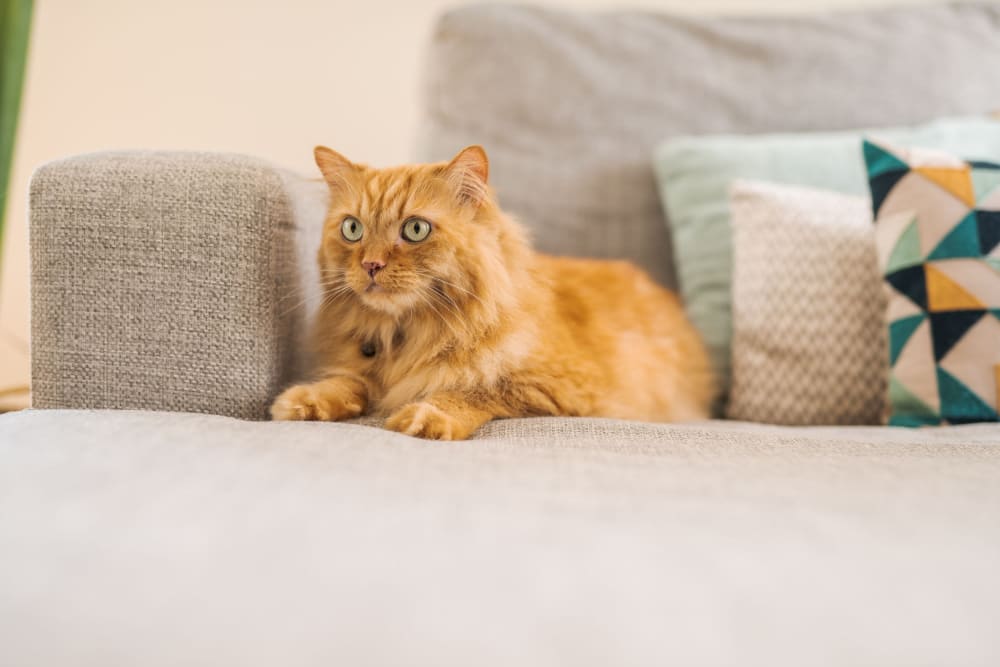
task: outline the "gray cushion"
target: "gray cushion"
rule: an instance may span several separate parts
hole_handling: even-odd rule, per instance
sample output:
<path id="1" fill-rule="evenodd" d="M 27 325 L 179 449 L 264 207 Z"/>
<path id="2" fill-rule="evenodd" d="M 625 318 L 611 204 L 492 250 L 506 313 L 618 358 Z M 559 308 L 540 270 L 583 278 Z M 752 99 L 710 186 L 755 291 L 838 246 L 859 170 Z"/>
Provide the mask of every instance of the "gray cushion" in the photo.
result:
<path id="1" fill-rule="evenodd" d="M 719 422 L 674 426 L 582 419 L 511 420 L 488 424 L 472 442 L 430 443 L 356 424 L 248 422 L 213 416 L 135 412 L 29 411 L 0 418 L 0 665 L 556 665 L 994 665 L 1000 663 L 1000 576 L 1000 424 L 911 431 L 885 428 L 792 429 Z"/>
<path id="2" fill-rule="evenodd" d="M 438 24 L 430 51 L 420 155 L 426 159 L 444 159 L 469 142 L 484 144 L 491 158 L 491 175 L 503 205 L 529 223 L 542 250 L 568 254 L 632 258 L 668 285 L 674 282 L 668 238 L 651 167 L 653 149 L 664 139 L 684 134 L 846 129 L 917 123 L 945 115 L 986 113 L 1000 106 L 1000 5 L 984 2 L 801 16 L 738 18 L 679 17 L 639 12 L 583 13 L 514 6 L 476 6 L 451 11 Z"/>
<path id="3" fill-rule="evenodd" d="M 38 407 L 142 408 L 205 412 L 255 419 L 264 417 L 270 401 L 294 370 L 292 340 L 302 326 L 293 216 L 284 175 L 259 160 L 242 156 L 198 153 L 129 152 L 90 154 L 47 164 L 37 171 L 31 184 L 32 362 L 33 404 Z"/>

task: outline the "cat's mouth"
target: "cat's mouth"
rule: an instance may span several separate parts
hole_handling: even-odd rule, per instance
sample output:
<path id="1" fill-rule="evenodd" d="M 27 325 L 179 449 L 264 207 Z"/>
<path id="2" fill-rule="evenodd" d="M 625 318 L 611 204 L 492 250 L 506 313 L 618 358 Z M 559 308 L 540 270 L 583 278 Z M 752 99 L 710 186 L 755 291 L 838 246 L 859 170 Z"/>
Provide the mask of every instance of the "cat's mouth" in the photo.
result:
<path id="1" fill-rule="evenodd" d="M 394 316 L 399 316 L 413 306 L 414 299 L 408 290 L 397 287 L 388 287 L 375 281 L 371 281 L 358 291 L 359 301 L 367 307 L 380 312 Z"/>

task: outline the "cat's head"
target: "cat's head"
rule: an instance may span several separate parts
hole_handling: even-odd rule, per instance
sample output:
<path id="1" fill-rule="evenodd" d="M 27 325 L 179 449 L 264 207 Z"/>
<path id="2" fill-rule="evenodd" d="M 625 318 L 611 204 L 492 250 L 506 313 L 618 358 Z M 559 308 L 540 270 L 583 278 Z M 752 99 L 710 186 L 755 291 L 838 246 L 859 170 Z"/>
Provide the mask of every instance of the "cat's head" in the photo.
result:
<path id="1" fill-rule="evenodd" d="M 331 204 L 324 227 L 319 259 L 324 290 L 332 300 L 353 300 L 370 309 L 397 317 L 421 308 L 441 311 L 479 295 L 503 268 L 503 221 L 487 183 L 489 162 L 483 148 L 474 145 L 459 152 L 450 162 L 410 165 L 380 169 L 354 163 L 333 150 L 322 146 L 315 148 L 315 160 L 331 190 Z"/>

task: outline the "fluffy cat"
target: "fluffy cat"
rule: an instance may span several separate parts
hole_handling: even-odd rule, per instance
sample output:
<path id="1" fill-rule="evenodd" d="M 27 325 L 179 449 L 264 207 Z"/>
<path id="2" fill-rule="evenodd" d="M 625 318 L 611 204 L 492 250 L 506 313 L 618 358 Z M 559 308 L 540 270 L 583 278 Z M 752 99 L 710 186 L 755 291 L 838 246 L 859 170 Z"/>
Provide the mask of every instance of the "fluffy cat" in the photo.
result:
<path id="1" fill-rule="evenodd" d="M 492 418 L 552 415 L 595 416 L 665 422 L 707 418 L 714 387 L 706 351 L 675 297 L 630 263 L 553 257 L 533 252 L 522 227 L 501 211 L 487 182 L 488 162 L 483 148 L 471 145 L 449 162 L 375 169 L 352 162 L 326 147 L 315 148 L 315 159 L 333 195 L 318 254 L 324 301 L 315 323 L 314 340 L 321 365 L 316 382 L 290 387 L 275 400 L 270 411 L 275 420 L 344 420 L 366 414 L 386 417 L 386 428 L 431 439 L 464 439 Z"/>

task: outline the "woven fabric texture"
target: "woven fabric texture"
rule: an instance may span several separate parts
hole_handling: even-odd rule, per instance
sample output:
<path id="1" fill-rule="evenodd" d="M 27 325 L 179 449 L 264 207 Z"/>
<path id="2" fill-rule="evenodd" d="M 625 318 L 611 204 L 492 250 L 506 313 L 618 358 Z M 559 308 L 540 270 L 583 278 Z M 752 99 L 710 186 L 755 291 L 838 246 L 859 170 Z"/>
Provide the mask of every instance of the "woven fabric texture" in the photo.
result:
<path id="1" fill-rule="evenodd" d="M 249 422 L 204 415 L 95 411 L 31 411 L 0 417 L 0 663 L 7 665 L 450 665 L 747 665 L 995 665 L 1000 662 L 999 611 L 1000 424 L 922 430 L 854 427 L 794 429 L 721 422 L 672 426 L 588 419 L 529 419 L 491 422 L 470 442 L 427 442 L 355 424 Z"/>
<path id="2" fill-rule="evenodd" d="M 491 177 L 503 206 L 529 224 L 541 249 L 556 253 L 633 259 L 669 287 L 675 284 L 670 243 L 651 165 L 655 146 L 677 135 L 849 129 L 925 122 L 941 116 L 985 113 L 1000 107 L 1000 86 L 992 85 L 1000 65 L 1000 7 L 991 1 L 785 17 L 682 17 L 640 12 L 575 12 L 518 6 L 491 5 L 462 8 L 445 14 L 437 26 L 428 58 L 419 158 L 445 160 L 466 144 L 482 143 L 491 157 Z"/>
<path id="3" fill-rule="evenodd" d="M 889 424 L 910 426 L 1000 420 L 1000 163 L 974 161 L 968 162 L 947 153 L 922 149 L 903 149 L 880 142 L 866 141 L 864 147 L 876 220 L 876 236 L 879 265 L 885 277 L 888 305 L 886 312 L 889 340 Z"/>
<path id="4" fill-rule="evenodd" d="M 888 369 L 884 320 L 885 300 L 880 284 L 870 204 L 866 198 L 804 188 L 738 180 L 731 191 L 733 250 L 733 383 L 726 415 L 732 419 L 802 425 L 882 423 Z"/>
<path id="5" fill-rule="evenodd" d="M 288 297 L 297 291 L 292 217 L 280 174 L 258 160 L 227 154 L 130 152 L 85 155 L 47 164 L 34 174 L 30 197 L 32 292 L 32 382 L 34 406 L 54 408 L 141 408 L 212 413 L 254 419 L 266 417 L 266 409 L 292 367 L 288 342 L 298 325 Z"/>

